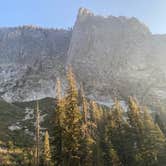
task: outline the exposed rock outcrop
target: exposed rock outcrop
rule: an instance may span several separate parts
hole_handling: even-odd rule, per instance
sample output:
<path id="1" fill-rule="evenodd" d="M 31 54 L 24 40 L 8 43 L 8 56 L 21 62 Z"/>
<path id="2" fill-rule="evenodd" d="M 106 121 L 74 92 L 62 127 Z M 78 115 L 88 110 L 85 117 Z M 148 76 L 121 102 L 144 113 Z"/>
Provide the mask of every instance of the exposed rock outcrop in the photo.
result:
<path id="1" fill-rule="evenodd" d="M 24 27 L 12 28 L 1 28 L 0 31 L 0 87 L 0 94 L 5 100 L 10 101 L 16 101 L 33 100 L 37 98 L 43 98 L 49 96 L 55 96 L 55 91 L 54 91 L 56 76 L 63 75 L 65 67 L 67 51 L 68 49 L 72 31 L 70 30 L 42 29 L 44 28 L 29 26 L 22 26 Z"/>
<path id="2" fill-rule="evenodd" d="M 38 27 L 30 26 L 26 26 L 15 28 L 0 28 L 0 94 L 6 101 L 23 101 L 32 100 L 37 98 L 52 97 L 55 95 L 55 81 L 58 76 L 63 77 L 65 72 L 66 64 L 72 64 L 75 73 L 79 82 L 83 82 L 85 89 L 87 95 L 97 99 L 105 101 L 114 96 L 123 98 L 134 94 L 142 103 L 152 103 L 161 101 L 166 99 L 166 54 L 166 35 L 153 35 L 148 28 L 136 18 L 117 17 L 111 16 L 105 17 L 97 15 L 84 8 L 80 8 L 73 30 L 65 30 L 45 29 Z"/>
<path id="3" fill-rule="evenodd" d="M 78 15 L 73 31 L 68 54 L 68 63 L 72 65 L 76 74 L 78 79 L 84 83 L 88 92 L 100 96 L 108 95 L 108 99 L 111 96 L 125 97 L 131 95 L 135 95 L 142 102 L 146 101 L 149 102 L 156 101 L 162 97 L 165 99 L 166 95 L 160 96 L 158 92 L 161 86 L 163 92 L 163 85 L 166 91 L 165 80 L 165 76 L 164 72 L 161 68 L 160 61 L 164 64 L 163 59 L 165 58 L 164 51 L 166 44 L 165 37 L 161 36 L 153 35 L 146 26 L 135 18 L 117 17 L 112 16 L 104 17 L 96 15 L 84 9 L 80 9 Z"/>

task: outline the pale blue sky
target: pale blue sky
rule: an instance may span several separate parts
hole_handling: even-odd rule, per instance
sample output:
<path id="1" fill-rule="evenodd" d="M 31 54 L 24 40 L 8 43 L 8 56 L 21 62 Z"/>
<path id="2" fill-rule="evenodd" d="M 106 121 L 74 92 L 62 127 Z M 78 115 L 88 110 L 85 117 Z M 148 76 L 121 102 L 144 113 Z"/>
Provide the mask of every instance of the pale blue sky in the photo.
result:
<path id="1" fill-rule="evenodd" d="M 45 27 L 62 28 L 72 27 L 75 21 L 77 13 L 79 7 L 85 7 L 89 9 L 98 14 L 107 15 L 112 15 L 117 16 L 121 15 L 130 17 L 134 16 L 138 18 L 148 26 L 153 33 L 166 33 L 166 0 L 0 0 L 0 27 L 9 26 L 14 26 L 32 24 L 41 26 Z"/>

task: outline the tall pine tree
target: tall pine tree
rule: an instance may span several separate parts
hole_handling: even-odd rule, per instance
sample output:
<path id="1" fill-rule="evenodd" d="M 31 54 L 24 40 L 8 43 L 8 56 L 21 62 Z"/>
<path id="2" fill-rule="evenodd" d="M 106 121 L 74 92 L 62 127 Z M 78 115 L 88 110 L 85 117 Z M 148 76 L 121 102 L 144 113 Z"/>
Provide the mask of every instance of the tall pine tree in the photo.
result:
<path id="1" fill-rule="evenodd" d="M 56 90 L 56 109 L 54 115 L 54 120 L 53 118 L 54 124 L 54 138 L 53 142 L 54 146 L 53 148 L 54 150 L 53 157 L 55 162 L 57 166 L 61 166 L 62 164 L 63 157 L 64 153 L 63 148 L 63 144 L 64 128 L 65 111 L 65 99 L 66 98 L 62 97 L 61 83 L 59 79 L 57 79 Z"/>
<path id="2" fill-rule="evenodd" d="M 81 95 L 82 111 L 82 125 L 81 130 L 82 128 L 82 134 L 81 149 L 82 153 L 81 151 L 81 158 L 80 165 L 88 166 L 92 166 L 93 155 L 92 154 L 92 147 L 94 143 L 94 141 L 91 135 L 90 129 L 91 125 L 90 119 L 89 116 L 90 116 L 89 112 L 89 108 L 87 100 L 85 97 L 83 89 L 83 87 L 81 87 Z"/>
<path id="3" fill-rule="evenodd" d="M 127 149 L 129 148 L 129 144 L 127 143 L 131 140 L 128 140 L 127 135 L 128 130 L 129 126 L 125 119 L 125 113 L 118 100 L 115 100 L 115 103 L 112 108 L 111 111 L 110 115 L 107 116 L 110 116 L 109 121 L 107 123 L 107 132 L 108 136 L 110 139 L 114 148 L 117 152 L 117 156 L 118 154 L 120 156 L 120 160 L 122 161 L 124 165 L 127 164 L 127 161 L 130 156 L 128 155 L 131 155 L 127 153 Z"/>
<path id="4" fill-rule="evenodd" d="M 81 144 L 82 135 L 81 128 L 81 112 L 78 105 L 78 92 L 74 74 L 73 73 L 71 67 L 69 66 L 67 74 L 68 84 L 67 95 L 66 99 L 65 112 L 64 126 L 65 131 L 64 140 L 63 138 L 65 157 L 64 155 L 65 161 L 64 165 L 72 166 L 76 166 L 80 164 L 80 154 L 81 148 L 80 150 Z"/>

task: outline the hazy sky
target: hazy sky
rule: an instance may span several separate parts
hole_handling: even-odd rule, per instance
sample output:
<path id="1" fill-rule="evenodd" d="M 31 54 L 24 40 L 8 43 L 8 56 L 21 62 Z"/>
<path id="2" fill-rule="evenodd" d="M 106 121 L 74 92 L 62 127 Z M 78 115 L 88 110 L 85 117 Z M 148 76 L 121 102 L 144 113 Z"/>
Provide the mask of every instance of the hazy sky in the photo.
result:
<path id="1" fill-rule="evenodd" d="M 85 7 L 90 9 L 94 12 L 98 14 L 120 16 L 118 15 L 129 16 L 134 16 L 138 18 L 147 25 L 153 33 L 166 33 L 166 0 L 0 0 L 0 27 L 9 26 L 16 26 L 20 25 L 29 24 L 39 25 L 45 27 L 63 28 L 72 27 L 75 21 L 77 13 L 79 7 Z"/>

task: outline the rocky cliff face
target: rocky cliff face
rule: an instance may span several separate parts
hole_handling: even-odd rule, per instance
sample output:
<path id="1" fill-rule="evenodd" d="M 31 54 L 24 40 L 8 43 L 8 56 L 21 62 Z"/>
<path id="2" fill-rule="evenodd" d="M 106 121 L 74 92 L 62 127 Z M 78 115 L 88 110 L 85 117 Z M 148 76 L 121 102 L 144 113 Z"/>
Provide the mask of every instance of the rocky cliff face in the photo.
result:
<path id="1" fill-rule="evenodd" d="M 85 89 L 87 95 L 105 101 L 113 96 L 124 97 L 131 95 L 135 95 L 142 102 L 152 103 L 161 100 L 165 100 L 166 96 L 166 61 L 166 35 L 153 35 L 145 25 L 135 18 L 117 17 L 111 16 L 105 17 L 96 15 L 86 9 L 80 8 L 73 30 L 66 30 L 44 29 L 38 27 L 26 26 L 15 28 L 0 28 L 0 96 L 9 101 L 23 101 L 32 100 L 37 98 L 52 97 L 55 95 L 54 90 L 56 76 L 64 76 L 64 72 L 67 64 L 72 64 L 75 73 L 79 82 L 83 82 Z"/>
<path id="2" fill-rule="evenodd" d="M 166 64 L 163 60 L 165 58 L 164 53 L 166 41 L 164 36 L 153 35 L 146 26 L 135 18 L 117 17 L 110 16 L 104 17 L 95 15 L 86 9 L 80 9 L 73 31 L 70 45 L 68 53 L 68 63 L 72 64 L 78 79 L 84 83 L 88 91 L 93 90 L 89 93 L 97 93 L 97 96 L 108 95 L 108 99 L 111 96 L 119 96 L 123 97 L 131 95 L 136 95 L 142 102 L 144 101 L 151 102 L 154 97 L 161 98 L 161 92 L 159 97 L 159 89 L 164 86 L 166 91 L 165 82 L 165 75 L 163 70 L 161 70 L 161 63 Z M 162 97 L 166 97 L 164 94 Z"/>
<path id="3" fill-rule="evenodd" d="M 32 100 L 36 98 L 42 98 L 55 95 L 53 89 L 55 85 L 55 80 L 58 75 L 63 75 L 67 52 L 71 36 L 71 30 L 64 30 L 46 29 L 30 26 L 22 26 L 24 27 L 12 28 L 1 28 L 0 31 L 0 90 L 0 94 L 5 100 L 10 101 L 17 101 Z"/>

